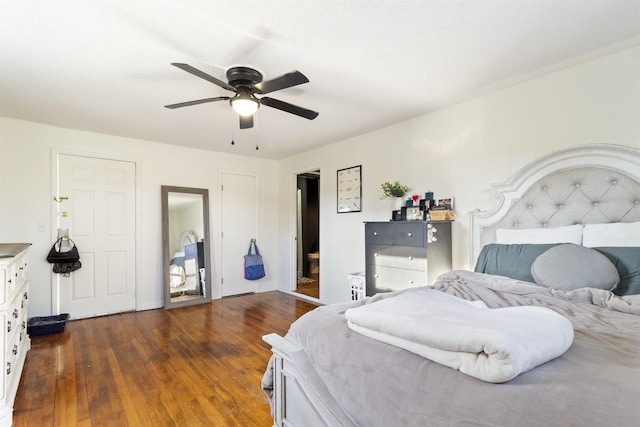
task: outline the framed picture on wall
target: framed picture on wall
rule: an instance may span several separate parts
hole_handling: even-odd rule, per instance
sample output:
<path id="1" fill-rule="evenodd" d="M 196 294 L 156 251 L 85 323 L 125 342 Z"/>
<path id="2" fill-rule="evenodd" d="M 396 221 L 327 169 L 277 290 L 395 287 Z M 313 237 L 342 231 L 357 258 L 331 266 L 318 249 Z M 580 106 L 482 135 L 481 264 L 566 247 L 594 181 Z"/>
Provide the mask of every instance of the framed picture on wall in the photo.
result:
<path id="1" fill-rule="evenodd" d="M 352 167 L 338 170 L 337 173 L 337 213 L 360 212 L 361 210 L 361 204 L 362 190 L 361 181 L 362 165 Z"/>

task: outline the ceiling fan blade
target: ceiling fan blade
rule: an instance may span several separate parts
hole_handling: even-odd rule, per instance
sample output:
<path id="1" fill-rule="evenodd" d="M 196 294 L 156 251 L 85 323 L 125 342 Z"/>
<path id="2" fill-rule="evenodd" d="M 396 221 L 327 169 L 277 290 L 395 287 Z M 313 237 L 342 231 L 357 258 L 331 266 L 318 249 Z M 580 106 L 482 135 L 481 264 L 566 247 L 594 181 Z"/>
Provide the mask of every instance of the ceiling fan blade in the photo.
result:
<path id="1" fill-rule="evenodd" d="M 229 97 L 215 97 L 213 98 L 209 98 L 191 101 L 173 104 L 167 105 L 166 104 L 165 108 L 173 109 L 178 108 L 195 105 L 205 103 L 232 99 Z"/>
<path id="2" fill-rule="evenodd" d="M 264 97 L 260 99 L 260 104 L 268 106 L 274 108 L 311 120 L 315 119 L 320 113 L 314 111 L 297 106 L 283 101 L 268 97 Z"/>
<path id="3" fill-rule="evenodd" d="M 269 93 L 290 87 L 310 82 L 309 81 L 308 78 L 297 70 L 288 73 L 281 76 L 255 85 L 254 87 L 257 89 L 258 93 L 265 94 Z"/>
<path id="4" fill-rule="evenodd" d="M 235 91 L 234 87 L 225 82 L 222 81 L 189 65 L 182 63 L 170 63 L 174 66 L 203 79 L 215 84 L 223 88 L 231 91 Z"/>
<path id="5" fill-rule="evenodd" d="M 253 126 L 253 117 L 252 115 L 250 116 L 239 116 L 240 122 L 240 129 L 245 129 L 252 128 Z"/>

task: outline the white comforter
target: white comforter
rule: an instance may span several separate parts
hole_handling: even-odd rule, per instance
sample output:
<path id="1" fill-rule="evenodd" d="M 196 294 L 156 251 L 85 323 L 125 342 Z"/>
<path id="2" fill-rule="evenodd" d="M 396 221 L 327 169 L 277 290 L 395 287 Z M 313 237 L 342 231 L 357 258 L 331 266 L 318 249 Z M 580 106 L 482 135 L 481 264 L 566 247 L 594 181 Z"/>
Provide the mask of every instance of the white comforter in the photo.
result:
<path id="1" fill-rule="evenodd" d="M 524 306 L 490 309 L 481 301 L 470 302 L 442 292 L 423 287 L 409 290 L 397 296 L 347 310 L 345 314 L 349 328 L 368 337 L 402 348 L 481 380 L 494 383 L 506 382 L 520 374 L 561 355 L 571 346 L 574 336 L 573 328 L 569 320 L 557 313 L 544 307 Z"/>

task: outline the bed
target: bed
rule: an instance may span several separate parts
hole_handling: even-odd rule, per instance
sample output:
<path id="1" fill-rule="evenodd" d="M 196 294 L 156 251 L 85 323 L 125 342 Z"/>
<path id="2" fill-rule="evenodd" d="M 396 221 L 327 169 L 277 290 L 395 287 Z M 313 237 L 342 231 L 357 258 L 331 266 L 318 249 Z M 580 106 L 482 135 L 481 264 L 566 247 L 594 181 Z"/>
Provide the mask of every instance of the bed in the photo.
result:
<path id="1" fill-rule="evenodd" d="M 500 199 L 495 210 L 471 214 L 471 257 L 477 271 L 454 271 L 443 274 L 430 286 L 374 296 L 358 301 L 320 307 L 295 321 L 284 338 L 272 333 L 262 338 L 272 346 L 273 353 L 261 384 L 270 401 L 275 426 L 364 426 L 421 425 L 438 426 L 471 425 L 477 426 L 514 425 L 640 425 L 637 397 L 640 393 L 640 197 L 640 151 L 631 148 L 612 145 L 590 145 L 563 150 L 541 158 L 528 165 L 505 184 L 495 185 Z M 402 300 L 415 302 L 418 294 L 462 301 L 462 305 L 480 304 L 484 313 L 508 310 L 524 316 L 525 310 L 537 310 L 569 324 L 572 339 L 551 357 L 498 380 L 483 379 L 453 363 L 447 366 L 450 358 L 425 357 L 413 348 L 406 349 L 353 331 L 345 317 L 364 309 Z M 423 326 L 425 330 L 440 330 L 439 316 Z M 535 327 L 537 322 L 524 322 L 513 329 Z M 547 330 L 555 341 L 560 325 Z M 528 349 L 519 353 L 531 358 L 535 350 Z"/>

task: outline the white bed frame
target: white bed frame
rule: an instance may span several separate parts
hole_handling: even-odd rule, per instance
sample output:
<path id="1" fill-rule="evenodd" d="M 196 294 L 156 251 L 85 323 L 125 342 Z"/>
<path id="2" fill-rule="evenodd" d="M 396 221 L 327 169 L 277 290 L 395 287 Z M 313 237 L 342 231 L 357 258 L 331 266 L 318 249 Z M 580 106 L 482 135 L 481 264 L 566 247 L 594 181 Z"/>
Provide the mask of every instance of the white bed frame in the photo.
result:
<path id="1" fill-rule="evenodd" d="M 274 374 L 272 414 L 274 421 L 274 426 L 282 427 L 286 426 L 309 427 L 323 426 L 339 427 L 343 426 L 347 427 L 356 426 L 332 397 L 322 380 L 312 367 L 308 357 L 302 348 L 296 344 L 276 334 L 264 335 L 263 340 L 272 346 L 274 356 L 273 365 Z"/>
<path id="2" fill-rule="evenodd" d="M 640 221 L 640 191 L 637 186 L 640 181 L 640 150 L 624 146 L 595 144 L 562 150 L 540 158 L 525 166 L 507 182 L 493 185 L 499 198 L 497 206 L 489 212 L 474 211 L 471 215 L 471 231 L 470 260 L 473 267 L 483 245 L 495 242 L 495 229 L 500 228 L 537 228 L 581 224 Z"/>
<path id="3" fill-rule="evenodd" d="M 521 228 L 552 227 L 582 223 L 617 222 L 631 222 L 640 221 L 640 150 L 622 146 L 598 144 L 572 148 L 556 152 L 538 159 L 524 167 L 506 183 L 494 185 L 499 197 L 499 202 L 496 208 L 488 212 L 473 211 L 471 215 L 471 265 L 475 265 L 475 261 L 484 244 L 495 242 L 495 229 L 500 228 Z M 356 426 L 331 395 L 319 375 L 314 371 L 304 350 L 293 342 L 276 334 L 264 335 L 263 340 L 272 346 L 274 358 L 274 394 L 272 413 L 275 427 L 309 427 L 322 426 L 331 427 Z"/>

